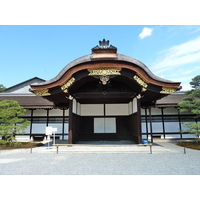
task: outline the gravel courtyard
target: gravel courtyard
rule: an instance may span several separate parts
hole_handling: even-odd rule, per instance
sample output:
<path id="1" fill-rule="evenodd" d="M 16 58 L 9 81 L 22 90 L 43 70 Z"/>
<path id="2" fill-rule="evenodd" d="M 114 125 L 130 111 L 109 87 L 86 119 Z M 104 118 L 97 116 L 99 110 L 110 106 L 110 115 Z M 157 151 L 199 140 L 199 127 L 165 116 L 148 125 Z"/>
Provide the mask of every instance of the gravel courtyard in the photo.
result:
<path id="1" fill-rule="evenodd" d="M 59 147 L 59 151 L 57 155 L 56 149 L 51 148 L 47 149 L 47 146 L 32 149 L 32 154 L 30 149 L 6 150 L 2 150 L 0 156 L 0 174 L 3 175 L 200 175 L 200 151 L 196 150 L 186 149 L 186 153 L 184 153 L 184 148 L 176 145 L 174 141 L 159 140 L 154 143 L 151 155 L 149 147 L 133 145 L 135 146 L 126 145 L 107 147 L 104 146 L 100 147 L 85 146 L 65 147 Z"/>

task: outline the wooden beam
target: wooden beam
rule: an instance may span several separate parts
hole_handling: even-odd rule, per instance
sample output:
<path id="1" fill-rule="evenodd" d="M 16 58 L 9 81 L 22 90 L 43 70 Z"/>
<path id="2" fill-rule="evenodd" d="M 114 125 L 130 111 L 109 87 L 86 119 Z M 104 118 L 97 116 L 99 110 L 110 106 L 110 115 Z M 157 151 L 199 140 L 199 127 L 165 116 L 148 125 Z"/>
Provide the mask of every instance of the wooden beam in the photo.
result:
<path id="1" fill-rule="evenodd" d="M 73 112 L 72 114 L 73 106 L 73 100 L 69 100 L 69 125 L 68 140 L 68 144 L 73 144 L 72 140 L 73 136 L 72 133 L 73 135 L 73 129 L 72 131 L 73 123 Z"/>

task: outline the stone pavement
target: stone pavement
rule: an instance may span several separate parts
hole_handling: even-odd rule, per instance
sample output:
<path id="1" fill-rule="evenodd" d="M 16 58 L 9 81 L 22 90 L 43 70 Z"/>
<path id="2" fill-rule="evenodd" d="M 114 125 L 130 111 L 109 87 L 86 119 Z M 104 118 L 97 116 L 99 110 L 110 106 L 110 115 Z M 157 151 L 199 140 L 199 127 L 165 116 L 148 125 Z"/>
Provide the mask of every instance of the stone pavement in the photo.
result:
<path id="1" fill-rule="evenodd" d="M 67 141 L 57 140 L 56 142 L 59 146 L 57 150 L 56 146 L 53 146 L 51 141 L 49 147 L 49 149 L 47 143 L 42 147 L 32 149 L 33 152 L 38 152 L 43 153 L 52 152 L 59 153 L 63 152 L 80 153 L 170 153 L 179 153 L 177 152 L 183 153 L 185 148 L 174 145 L 179 141 L 177 140 L 168 140 L 156 139 L 153 144 L 151 148 L 149 145 L 141 145 L 133 144 L 132 142 L 128 141 L 88 141 L 85 142 L 83 141 L 71 146 L 65 146 L 67 145 Z"/>
<path id="2" fill-rule="evenodd" d="M 88 146 L 84 144 L 78 146 L 68 147 L 65 146 L 59 147 L 59 151 L 57 155 L 56 148 L 52 147 L 48 149 L 47 143 L 44 147 L 33 148 L 31 154 L 30 149 L 21 149 L 1 151 L 0 158 L 0 174 L 3 175 L 200 175 L 200 151 L 196 150 L 186 149 L 186 154 L 184 154 L 183 147 L 180 147 L 175 144 L 178 141 L 156 140 L 152 147 L 152 153 L 151 155 L 149 146 L 126 145 L 124 144 L 119 145 L 111 144 L 114 146 L 106 146 L 105 143 L 98 146 L 95 144 Z"/>

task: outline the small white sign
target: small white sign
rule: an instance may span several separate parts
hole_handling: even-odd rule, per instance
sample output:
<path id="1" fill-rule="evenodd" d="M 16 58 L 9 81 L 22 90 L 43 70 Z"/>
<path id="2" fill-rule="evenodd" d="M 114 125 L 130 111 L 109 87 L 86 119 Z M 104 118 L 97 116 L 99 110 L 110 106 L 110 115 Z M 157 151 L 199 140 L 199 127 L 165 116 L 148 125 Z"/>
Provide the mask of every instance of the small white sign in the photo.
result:
<path id="1" fill-rule="evenodd" d="M 46 127 L 46 135 L 52 135 L 52 129 L 54 128 L 50 127 Z"/>
<path id="2" fill-rule="evenodd" d="M 52 128 L 52 132 L 57 132 L 57 128 Z"/>

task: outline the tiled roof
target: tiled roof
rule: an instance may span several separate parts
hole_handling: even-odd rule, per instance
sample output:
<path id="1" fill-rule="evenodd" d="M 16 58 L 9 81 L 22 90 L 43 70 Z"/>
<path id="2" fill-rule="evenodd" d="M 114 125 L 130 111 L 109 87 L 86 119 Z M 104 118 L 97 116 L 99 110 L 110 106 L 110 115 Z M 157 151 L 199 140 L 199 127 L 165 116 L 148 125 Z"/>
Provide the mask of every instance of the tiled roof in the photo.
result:
<path id="1" fill-rule="evenodd" d="M 53 103 L 41 97 L 35 96 L 9 96 L 11 95 L 7 96 L 2 96 L 1 94 L 0 99 L 0 101 L 5 100 L 13 100 L 18 101 L 18 103 L 22 106 L 27 109 L 34 108 L 53 108 Z"/>
<path id="2" fill-rule="evenodd" d="M 182 93 L 174 93 L 176 94 L 172 94 L 165 97 L 157 101 L 156 106 L 159 107 L 168 107 L 173 106 L 171 107 L 176 106 L 177 106 L 180 101 L 181 103 L 182 98 L 186 97 L 186 95 Z"/>
<path id="3" fill-rule="evenodd" d="M 19 104 L 25 108 L 29 109 L 32 108 L 52 108 L 54 107 L 53 103 L 41 97 L 32 95 L 28 96 L 14 96 L 8 95 L 10 96 L 4 95 L 6 96 L 0 95 L 0 101 L 5 100 L 13 100 L 18 101 Z M 181 93 L 182 94 L 175 93 L 177 94 L 172 94 L 165 97 L 157 101 L 156 106 L 159 107 L 176 107 L 178 104 L 182 99 L 182 98 L 186 97 L 186 95 Z"/>

